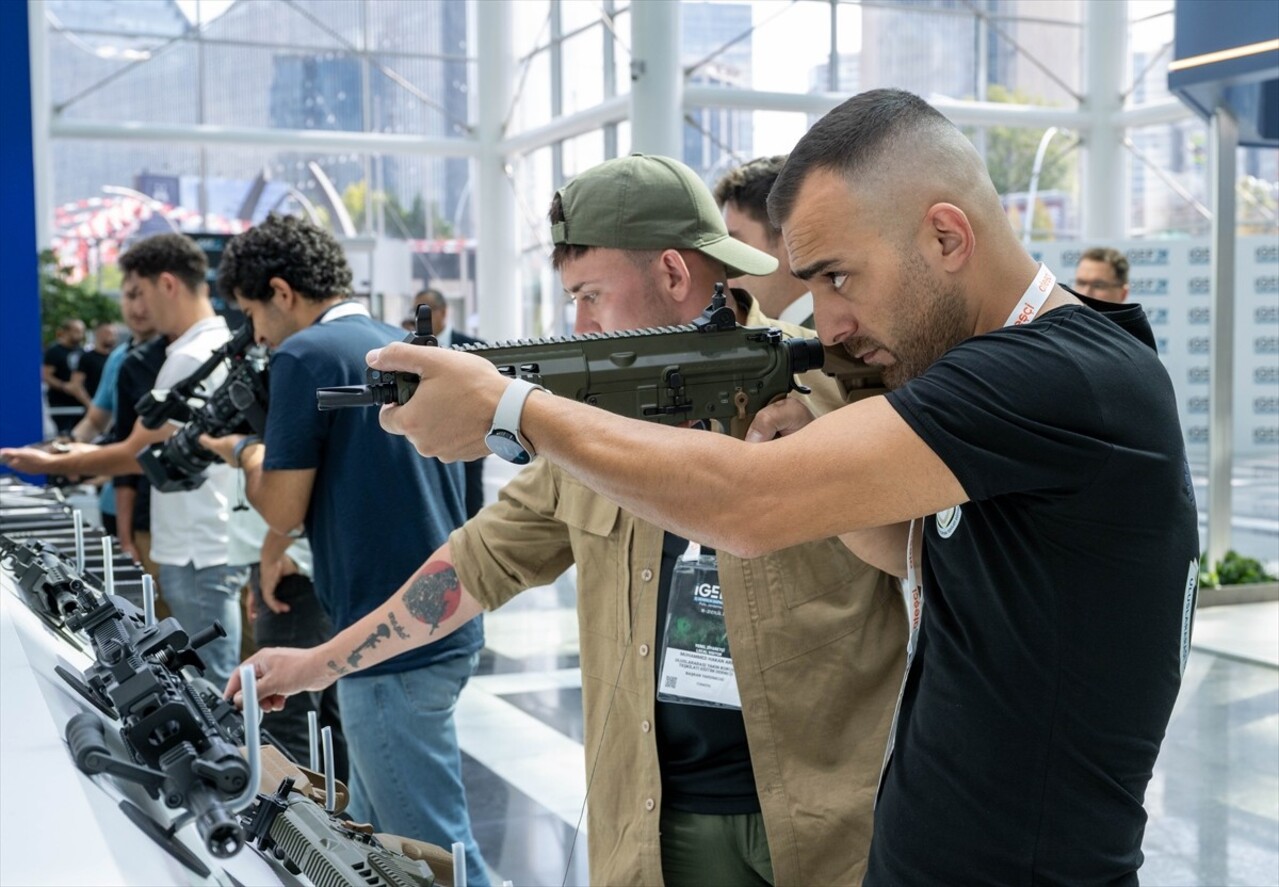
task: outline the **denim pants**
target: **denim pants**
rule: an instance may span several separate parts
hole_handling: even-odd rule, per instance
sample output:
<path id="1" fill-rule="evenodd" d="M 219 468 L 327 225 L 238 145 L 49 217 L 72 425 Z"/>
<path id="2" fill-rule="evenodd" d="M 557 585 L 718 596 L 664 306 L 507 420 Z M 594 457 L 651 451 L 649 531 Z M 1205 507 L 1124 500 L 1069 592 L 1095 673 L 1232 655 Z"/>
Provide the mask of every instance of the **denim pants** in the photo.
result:
<path id="1" fill-rule="evenodd" d="M 197 651 L 206 665 L 205 677 L 219 689 L 223 688 L 240 661 L 241 631 L 241 615 L 240 594 L 249 577 L 249 566 L 217 565 L 197 570 L 191 562 L 180 566 L 159 564 L 159 576 L 163 597 L 170 611 L 189 635 L 196 635 L 218 620 L 226 632 L 226 636 L 205 645 Z"/>
<path id="2" fill-rule="evenodd" d="M 254 648 L 275 647 L 309 648 L 322 644 L 333 636 L 330 622 L 315 595 L 312 581 L 299 573 L 282 577 L 276 588 L 276 598 L 290 607 L 287 613 L 275 613 L 266 606 L 260 587 L 260 566 L 254 563 L 250 581 L 254 601 L 252 631 Z M 309 766 L 309 712 L 317 711 L 320 727 L 332 727 L 336 777 L 343 782 L 350 782 L 346 742 L 342 730 L 336 686 L 323 691 L 299 693 L 288 699 L 283 710 L 266 714 L 261 725 L 304 766 Z"/>
<path id="3" fill-rule="evenodd" d="M 351 776 L 349 813 L 355 821 L 372 823 L 377 831 L 423 840 L 450 850 L 454 841 L 465 843 L 468 885 L 489 885 L 489 873 L 472 835 L 461 776 L 461 761 L 454 720 L 455 703 L 478 663 L 478 653 L 403 672 L 370 676 L 356 675 L 342 678 L 338 683 L 340 709 L 350 757 Z"/>

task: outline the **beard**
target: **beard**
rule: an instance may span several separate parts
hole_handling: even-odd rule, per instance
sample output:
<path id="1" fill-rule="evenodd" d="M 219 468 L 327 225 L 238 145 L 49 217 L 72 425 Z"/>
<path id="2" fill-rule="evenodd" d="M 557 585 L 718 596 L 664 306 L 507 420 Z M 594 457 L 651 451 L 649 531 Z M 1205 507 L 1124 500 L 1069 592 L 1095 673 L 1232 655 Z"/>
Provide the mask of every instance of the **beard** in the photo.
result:
<path id="1" fill-rule="evenodd" d="M 882 368 L 882 380 L 889 390 L 895 389 L 921 374 L 944 353 L 970 336 L 970 325 L 961 288 L 956 284 L 949 284 L 934 275 L 918 253 L 912 250 L 903 254 L 899 267 L 900 284 L 896 296 L 891 302 L 896 310 L 888 332 L 896 343 L 890 347 L 886 343 L 867 337 L 852 337 L 843 344 L 850 355 L 878 349 L 890 354 L 895 360 Z"/>

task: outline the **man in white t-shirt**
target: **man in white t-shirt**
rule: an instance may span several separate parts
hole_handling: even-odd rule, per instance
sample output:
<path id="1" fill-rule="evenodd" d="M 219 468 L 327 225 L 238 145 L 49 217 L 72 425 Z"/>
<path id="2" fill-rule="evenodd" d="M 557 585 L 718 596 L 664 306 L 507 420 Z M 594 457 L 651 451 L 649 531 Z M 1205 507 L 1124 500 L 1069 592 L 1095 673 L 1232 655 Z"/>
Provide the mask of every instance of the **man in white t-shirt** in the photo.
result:
<path id="1" fill-rule="evenodd" d="M 195 490 L 165 493 L 154 489 L 151 501 L 152 559 L 158 566 L 163 597 L 173 615 L 192 635 L 218 620 L 227 634 L 199 650 L 208 667 L 206 676 L 217 685 L 224 685 L 239 660 L 241 629 L 240 593 L 248 578 L 248 568 L 228 565 L 229 524 L 235 497 L 235 473 L 220 461 L 206 469 L 206 481 Z M 178 234 L 162 234 L 140 241 L 120 257 L 124 288 L 141 296 L 158 331 L 171 340 L 154 386 L 166 390 L 187 377 L 231 337 L 225 319 L 214 313 L 206 283 L 207 259 L 193 240 Z M 0 450 L 0 460 L 21 472 L 87 476 L 141 472 L 137 454 L 170 437 L 177 428 L 168 422 L 157 429 L 147 429 L 139 419 L 125 440 L 103 447 L 84 446 L 71 453 L 53 454 L 30 448 Z M 213 392 L 225 378 L 225 368 L 219 367 L 204 381 L 203 390 Z"/>

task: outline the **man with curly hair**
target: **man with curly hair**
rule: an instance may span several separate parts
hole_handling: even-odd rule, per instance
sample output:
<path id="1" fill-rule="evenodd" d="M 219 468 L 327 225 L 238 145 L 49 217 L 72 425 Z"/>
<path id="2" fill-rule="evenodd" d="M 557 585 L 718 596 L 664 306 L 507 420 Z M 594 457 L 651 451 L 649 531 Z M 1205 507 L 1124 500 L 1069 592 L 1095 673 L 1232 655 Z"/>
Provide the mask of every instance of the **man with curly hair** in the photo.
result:
<path id="1" fill-rule="evenodd" d="M 233 436 L 202 441 L 245 475 L 246 496 L 274 530 L 288 533 L 303 524 L 313 547 L 315 591 L 337 631 L 371 613 L 419 565 L 422 546 L 437 548 L 464 519 L 462 467 L 419 457 L 411 443 L 382 432 L 375 410 L 317 411 L 314 391 L 319 387 L 361 384 L 367 351 L 401 339 L 402 331 L 372 319 L 363 305 L 351 299 L 351 272 L 339 244 L 328 232 L 298 218 L 274 216 L 229 242 L 219 265 L 218 286 L 227 299 L 234 298 L 253 323 L 258 340 L 275 349 L 270 366 L 270 404 L 264 438 Z M 437 644 L 398 656 L 338 681 L 338 695 L 351 763 L 351 815 L 378 829 L 447 846 L 458 840 L 465 843 L 470 884 L 487 883 L 487 871 L 470 830 L 453 714 L 456 701 L 478 662 L 484 632 L 478 620 Z M 362 657 L 403 627 L 393 620 L 385 636 L 373 633 L 335 669 L 355 673 Z"/>

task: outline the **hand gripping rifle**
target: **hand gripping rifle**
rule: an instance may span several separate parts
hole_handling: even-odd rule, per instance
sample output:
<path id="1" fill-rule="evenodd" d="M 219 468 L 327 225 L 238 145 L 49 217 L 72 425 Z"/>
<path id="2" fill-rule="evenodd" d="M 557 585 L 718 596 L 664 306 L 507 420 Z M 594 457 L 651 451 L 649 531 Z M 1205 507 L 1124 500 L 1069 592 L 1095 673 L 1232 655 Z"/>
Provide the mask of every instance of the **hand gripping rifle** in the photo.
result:
<path id="1" fill-rule="evenodd" d="M 711 305 L 689 325 L 518 341 L 497 345 L 455 346 L 453 350 L 473 353 L 492 362 L 504 376 L 528 380 L 553 392 L 621 415 L 672 425 L 701 419 L 717 420 L 737 437 L 743 437 L 754 412 L 791 390 L 809 393 L 793 376 L 822 367 L 824 353 L 819 341 L 785 337 L 775 328 L 738 326 L 733 310 L 727 306 L 723 285 L 717 283 Z M 318 409 L 407 403 L 421 380 L 416 374 L 368 369 L 366 385 L 317 389 Z M 431 333 L 429 307 L 419 306 L 415 332 L 404 341 L 433 347 L 439 343 Z"/>

